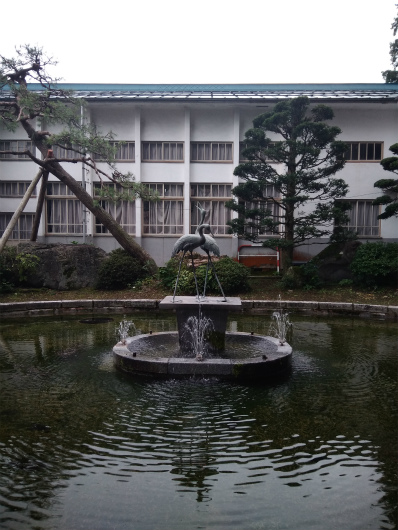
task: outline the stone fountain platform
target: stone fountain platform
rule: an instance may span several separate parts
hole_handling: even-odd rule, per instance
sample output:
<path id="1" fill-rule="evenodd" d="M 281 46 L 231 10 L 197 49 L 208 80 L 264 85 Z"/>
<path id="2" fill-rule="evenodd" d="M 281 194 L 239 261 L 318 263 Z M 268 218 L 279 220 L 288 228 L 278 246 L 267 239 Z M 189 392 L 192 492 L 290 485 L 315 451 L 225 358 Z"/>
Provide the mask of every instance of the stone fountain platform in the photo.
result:
<path id="1" fill-rule="evenodd" d="M 212 353 L 218 353 L 224 351 L 225 347 L 225 336 L 229 311 L 240 311 L 242 307 L 241 299 L 236 297 L 229 297 L 225 299 L 222 297 L 207 297 L 199 300 L 194 296 L 178 296 L 173 299 L 173 296 L 166 296 L 159 304 L 159 309 L 164 310 L 175 310 L 177 318 L 177 322 L 179 335 L 179 344 L 181 352 L 189 354 L 192 348 L 192 344 L 184 332 L 185 326 L 190 317 L 197 319 L 209 319 L 212 323 L 212 329 L 206 335 L 208 351 Z"/>
<path id="2" fill-rule="evenodd" d="M 216 377 L 227 380 L 244 381 L 253 380 L 257 381 L 273 379 L 289 372 L 291 366 L 292 348 L 287 343 L 280 345 L 277 338 L 236 332 L 226 332 L 226 350 L 224 356 L 204 358 L 198 361 L 195 357 L 182 357 L 179 348 L 178 332 L 161 332 L 152 334 L 140 335 L 127 338 L 125 343 L 118 343 L 113 349 L 114 363 L 115 367 L 124 372 L 135 375 L 162 378 L 206 377 Z M 255 352 L 253 356 L 237 357 L 228 357 L 230 346 L 244 342 L 246 350 Z"/>
<path id="3" fill-rule="evenodd" d="M 165 332 L 128 337 L 113 348 L 114 364 L 120 370 L 133 374 L 164 378 L 197 377 L 207 377 L 214 376 L 225 379 L 236 380 L 268 379 L 287 372 L 291 365 L 292 348 L 287 344 L 281 345 L 277 338 L 244 333 L 226 332 L 228 312 L 241 310 L 241 298 L 223 298 L 211 297 L 199 300 L 195 297 L 189 296 L 176 297 L 168 296 L 158 304 L 160 309 L 175 310 L 178 324 L 178 332 Z M 203 353 L 193 351 L 192 333 L 187 333 L 186 326 L 189 318 L 194 324 L 193 334 L 196 335 L 196 325 L 199 331 L 202 322 L 206 324 L 202 329 L 203 335 Z"/>

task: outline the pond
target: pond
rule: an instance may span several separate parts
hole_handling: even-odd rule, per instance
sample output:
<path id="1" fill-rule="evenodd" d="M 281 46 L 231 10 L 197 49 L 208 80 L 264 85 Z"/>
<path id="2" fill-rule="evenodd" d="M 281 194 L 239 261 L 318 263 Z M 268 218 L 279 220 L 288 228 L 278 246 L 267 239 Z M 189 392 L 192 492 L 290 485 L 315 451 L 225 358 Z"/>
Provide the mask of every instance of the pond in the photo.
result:
<path id="1" fill-rule="evenodd" d="M 116 339 L 115 330 L 123 319 L 132 320 L 140 332 L 175 330 L 177 321 L 169 314 L 106 315 L 114 320 L 97 323 L 79 322 L 102 315 L 2 320 L 0 327 L 0 469 L 0 527 L 11 530 L 40 529 L 146 530 L 199 529 L 335 530 L 394 529 L 397 524 L 397 327 L 394 323 L 349 319 L 293 317 L 293 371 L 286 379 L 271 384 L 239 385 L 210 379 L 167 381 L 135 379 L 114 370 L 111 351 Z M 270 316 L 232 316 L 229 330 L 268 334 Z"/>

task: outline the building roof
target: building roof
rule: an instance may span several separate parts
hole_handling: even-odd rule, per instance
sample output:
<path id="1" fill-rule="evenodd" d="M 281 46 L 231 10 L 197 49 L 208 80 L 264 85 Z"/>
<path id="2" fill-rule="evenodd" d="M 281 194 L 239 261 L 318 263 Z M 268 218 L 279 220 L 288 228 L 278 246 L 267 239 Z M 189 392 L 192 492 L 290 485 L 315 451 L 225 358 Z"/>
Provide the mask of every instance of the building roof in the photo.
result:
<path id="1" fill-rule="evenodd" d="M 132 99 L 139 100 L 160 100 L 164 99 L 177 100 L 277 100 L 305 95 L 312 99 L 349 100 L 384 100 L 393 101 L 398 100 L 398 84 L 387 84 L 383 83 L 369 84 L 220 84 L 77 84 L 59 83 L 56 88 L 74 91 L 74 95 L 85 99 L 106 100 Z M 29 84 L 29 89 L 35 91 L 41 91 L 43 87 L 39 84 Z M 2 93 L 3 97 L 6 95 L 4 89 Z"/>

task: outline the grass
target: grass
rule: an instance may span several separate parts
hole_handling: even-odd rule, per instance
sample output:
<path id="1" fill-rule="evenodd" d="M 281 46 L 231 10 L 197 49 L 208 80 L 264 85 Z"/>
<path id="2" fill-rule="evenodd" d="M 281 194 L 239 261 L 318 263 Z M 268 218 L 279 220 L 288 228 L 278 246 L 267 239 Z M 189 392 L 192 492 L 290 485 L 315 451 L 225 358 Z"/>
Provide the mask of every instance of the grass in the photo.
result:
<path id="1" fill-rule="evenodd" d="M 368 290 L 350 286 L 330 286 L 319 289 L 306 290 L 302 289 L 287 290 L 282 288 L 276 279 L 256 278 L 250 278 L 251 290 L 245 293 L 235 294 L 243 299 L 270 300 L 277 300 L 280 296 L 282 300 L 343 302 L 348 303 L 357 303 L 375 305 L 387 305 L 398 306 L 398 290 L 393 288 L 387 289 Z M 26 289 L 18 288 L 11 292 L 0 294 L 0 302 L 19 302 L 45 300 L 110 299 L 161 299 L 173 293 L 161 286 L 160 282 L 154 279 L 144 281 L 141 285 L 116 291 L 102 291 L 89 288 L 67 291 L 60 291 L 42 288 L 38 289 Z"/>

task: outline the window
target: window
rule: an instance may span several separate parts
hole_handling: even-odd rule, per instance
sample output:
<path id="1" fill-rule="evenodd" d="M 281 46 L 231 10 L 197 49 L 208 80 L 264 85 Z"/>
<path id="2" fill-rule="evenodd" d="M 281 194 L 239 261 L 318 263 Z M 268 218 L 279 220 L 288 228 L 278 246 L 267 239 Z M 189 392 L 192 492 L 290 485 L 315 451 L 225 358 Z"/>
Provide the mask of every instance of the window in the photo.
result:
<path id="1" fill-rule="evenodd" d="M 55 158 L 64 159 L 72 159 L 79 158 L 82 156 L 78 151 L 77 153 L 74 149 L 80 150 L 82 148 L 76 147 L 68 148 L 55 145 L 54 145 L 52 149 Z"/>
<path id="2" fill-rule="evenodd" d="M 20 182 L 4 181 L 0 181 L 0 197 L 23 197 L 25 194 L 28 188 L 31 183 L 29 182 Z M 32 197 L 36 196 L 36 187 L 31 195 Z"/>
<path id="3" fill-rule="evenodd" d="M 191 142 L 191 162 L 232 162 L 233 150 L 232 148 L 233 144 L 232 142 L 227 143 L 211 142 Z"/>
<path id="4" fill-rule="evenodd" d="M 12 231 L 9 239 L 14 240 L 29 240 L 31 235 L 32 228 L 34 217 L 34 213 L 22 213 Z M 13 213 L 0 213 L 0 238 L 4 233 L 12 217 Z"/>
<path id="5" fill-rule="evenodd" d="M 346 142 L 348 146 L 348 149 L 345 155 L 346 161 L 361 161 L 366 162 L 371 161 L 375 161 L 379 162 L 382 158 L 383 150 L 383 142 Z"/>
<path id="6" fill-rule="evenodd" d="M 244 204 L 246 211 L 254 209 L 258 209 L 262 212 L 269 210 L 274 222 L 281 222 L 283 218 L 280 206 L 279 206 L 278 202 L 274 202 L 273 200 L 267 200 L 263 202 L 245 202 Z M 280 235 L 281 233 L 282 225 L 278 225 L 273 231 L 266 225 L 261 225 L 259 219 L 253 218 L 246 221 L 250 224 L 246 227 L 246 231 L 251 234 L 259 237 L 263 236 Z"/>
<path id="7" fill-rule="evenodd" d="M 135 141 L 113 141 L 108 143 L 111 145 L 117 147 L 114 161 L 119 162 L 135 162 Z M 94 153 L 92 157 L 96 160 L 104 160 L 99 154 Z"/>
<path id="8" fill-rule="evenodd" d="M 178 162 L 182 162 L 184 158 L 184 142 L 142 142 L 142 161 L 147 162 L 165 161 Z"/>
<path id="9" fill-rule="evenodd" d="M 355 200 L 350 202 L 352 208 L 346 213 L 349 217 L 349 221 L 346 227 L 356 232 L 358 236 L 368 237 L 375 237 L 380 236 L 380 220 L 377 218 L 380 213 L 380 205 L 373 205 L 371 200 Z"/>
<path id="10" fill-rule="evenodd" d="M 210 224 L 213 234 L 223 235 L 228 233 L 228 229 L 227 222 L 231 220 L 231 210 L 225 207 L 225 201 L 230 200 L 231 196 L 232 185 L 222 184 L 195 184 L 191 186 L 191 232 L 194 233 L 197 228 L 200 221 L 201 214 L 197 207 L 199 202 L 201 207 L 207 211 L 205 222 Z"/>
<path id="11" fill-rule="evenodd" d="M 160 200 L 156 201 L 144 201 L 143 206 L 143 235 L 183 235 L 183 184 L 148 184 L 149 188 L 158 194 Z"/>
<path id="12" fill-rule="evenodd" d="M 83 232 L 83 209 L 82 204 L 64 184 L 59 182 L 51 182 L 47 184 L 46 195 L 46 230 L 48 234 L 79 234 Z"/>
<path id="13" fill-rule="evenodd" d="M 119 200 L 115 202 L 97 197 L 96 191 L 102 186 L 98 183 L 94 183 L 94 195 L 103 209 L 109 213 L 121 226 L 128 234 L 135 234 L 136 230 L 136 209 L 134 200 Z M 95 221 L 95 234 L 108 234 L 109 232 L 107 228 L 96 218 Z M 103 186 L 112 187 L 117 193 L 123 190 L 122 186 L 112 183 L 108 184 L 103 184 Z"/>
<path id="14" fill-rule="evenodd" d="M 239 162 L 247 162 L 250 160 L 243 156 L 243 152 L 247 147 L 246 143 L 244 142 L 239 142 Z M 272 162 L 274 161 L 271 159 L 266 159 L 267 161 Z M 269 145 L 272 147 L 276 144 L 273 143 Z"/>
<path id="15" fill-rule="evenodd" d="M 0 153 L 0 159 L 9 160 L 16 160 L 29 159 L 28 155 L 21 153 L 27 149 L 33 153 L 34 146 L 32 141 L 26 140 L 9 140 L 5 141 L 0 141 L 0 151 L 18 151 L 22 154 L 16 154 Z"/>
<path id="16" fill-rule="evenodd" d="M 263 192 L 264 201 L 258 201 L 240 203 L 245 207 L 245 211 L 252 210 L 260 210 L 261 212 L 270 211 L 270 215 L 273 219 L 274 222 L 281 223 L 283 222 L 283 211 L 280 206 L 278 200 L 280 193 L 273 185 L 267 185 Z M 265 224 L 264 225 L 260 224 L 260 220 L 254 216 L 253 218 L 247 220 L 248 226 L 246 227 L 246 231 L 254 236 L 258 236 L 259 237 L 264 236 L 281 235 L 283 228 L 283 224 L 277 225 L 273 230 Z"/>

